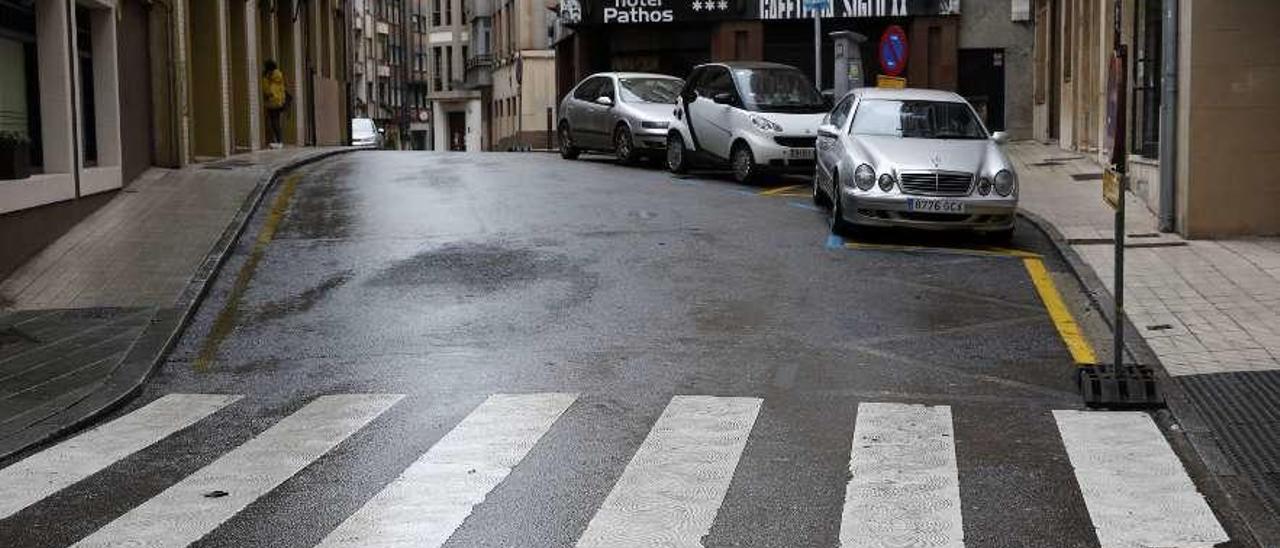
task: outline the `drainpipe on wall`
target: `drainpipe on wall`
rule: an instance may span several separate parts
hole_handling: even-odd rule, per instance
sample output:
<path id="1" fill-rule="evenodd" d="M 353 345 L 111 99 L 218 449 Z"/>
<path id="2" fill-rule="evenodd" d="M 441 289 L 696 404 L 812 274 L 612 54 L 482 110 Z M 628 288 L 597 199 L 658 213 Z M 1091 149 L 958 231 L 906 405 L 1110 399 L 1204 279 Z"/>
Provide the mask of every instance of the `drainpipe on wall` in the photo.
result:
<path id="1" fill-rule="evenodd" d="M 1173 232 L 1176 228 L 1176 183 L 1178 67 L 1178 0 L 1163 0 L 1162 39 L 1162 80 L 1159 145 L 1160 198 L 1159 203 L 1159 229 L 1163 232 Z"/>

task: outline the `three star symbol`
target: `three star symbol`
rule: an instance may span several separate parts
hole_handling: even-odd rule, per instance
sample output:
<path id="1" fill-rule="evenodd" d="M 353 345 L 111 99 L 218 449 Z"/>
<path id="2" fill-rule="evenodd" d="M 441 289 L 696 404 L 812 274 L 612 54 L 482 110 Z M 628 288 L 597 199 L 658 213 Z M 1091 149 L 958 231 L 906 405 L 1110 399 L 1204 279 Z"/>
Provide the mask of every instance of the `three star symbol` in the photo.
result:
<path id="1" fill-rule="evenodd" d="M 695 11 L 701 11 L 704 9 L 708 11 L 721 10 L 726 10 L 729 8 L 729 4 L 728 0 L 694 0 L 691 5 L 691 8 Z"/>

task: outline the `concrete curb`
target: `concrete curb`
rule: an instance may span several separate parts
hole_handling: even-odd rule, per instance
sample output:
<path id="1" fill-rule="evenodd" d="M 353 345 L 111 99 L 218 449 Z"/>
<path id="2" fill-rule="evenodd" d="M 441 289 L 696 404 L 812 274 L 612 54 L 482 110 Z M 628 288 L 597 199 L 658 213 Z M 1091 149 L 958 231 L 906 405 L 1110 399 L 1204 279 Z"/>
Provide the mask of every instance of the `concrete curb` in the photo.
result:
<path id="1" fill-rule="evenodd" d="M 172 306 L 156 308 L 150 321 L 102 385 L 71 405 L 0 442 L 0 462 L 29 453 L 55 439 L 66 435 L 123 406 L 136 396 L 177 342 L 209 290 L 220 268 L 227 260 L 255 212 L 277 180 L 284 174 L 309 164 L 340 154 L 364 150 L 360 148 L 344 148 L 322 151 L 295 159 L 260 177 L 218 239 L 197 268 L 192 277 Z"/>
<path id="2" fill-rule="evenodd" d="M 1156 412 L 1156 419 L 1170 436 L 1174 445 L 1197 457 L 1198 461 L 1186 463 L 1196 476 L 1210 479 L 1212 484 L 1200 486 L 1211 499 L 1226 502 L 1236 513 L 1232 516 L 1217 516 L 1234 539 L 1242 533 L 1249 535 L 1246 546 L 1280 547 L 1280 527 L 1250 486 L 1243 482 L 1196 405 L 1189 398 L 1176 379 L 1170 376 L 1127 315 L 1124 322 L 1126 352 L 1137 362 L 1152 365 L 1166 400 L 1167 411 Z M 1036 214 L 1020 208 L 1018 214 L 1047 236 L 1108 326 L 1114 329 L 1116 322 L 1111 294 L 1093 269 L 1083 261 L 1053 224 Z"/>

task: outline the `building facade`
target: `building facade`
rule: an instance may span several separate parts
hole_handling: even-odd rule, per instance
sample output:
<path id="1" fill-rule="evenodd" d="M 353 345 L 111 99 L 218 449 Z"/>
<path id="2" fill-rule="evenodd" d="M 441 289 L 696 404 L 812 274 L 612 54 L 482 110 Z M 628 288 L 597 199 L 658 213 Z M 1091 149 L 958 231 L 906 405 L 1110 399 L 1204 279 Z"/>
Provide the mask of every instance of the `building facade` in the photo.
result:
<path id="1" fill-rule="evenodd" d="M 1280 17 L 1280 3 L 1269 0 L 1124 0 L 1121 13 L 1122 42 L 1129 51 L 1125 94 L 1127 136 L 1124 161 L 1130 176 L 1130 190 L 1161 218 L 1162 228 L 1193 238 L 1280 234 L 1280 216 L 1274 212 L 1280 201 L 1280 176 L 1275 175 L 1275 161 L 1280 155 L 1280 35 L 1273 30 Z M 1034 5 L 1036 24 L 1034 71 L 1034 136 L 1107 162 L 1108 151 L 1103 150 L 1107 107 L 1107 69 L 1114 46 L 1114 0 L 1035 0 Z"/>
<path id="2" fill-rule="evenodd" d="M 874 85 L 882 70 L 878 58 L 879 40 L 892 25 L 902 29 L 908 41 L 904 73 L 908 86 L 956 91 L 974 103 L 991 129 L 1008 131 L 1013 138 L 1031 138 L 1032 111 L 1029 91 L 1033 27 L 1029 10 L 1019 8 L 1026 0 L 835 0 L 816 14 L 821 20 L 821 87 L 829 89 L 833 81 L 835 43 L 829 33 L 850 30 L 869 38 L 860 46 L 862 85 Z M 564 31 L 557 41 L 557 96 L 562 96 L 581 79 L 595 72 L 614 70 L 655 72 L 684 77 L 699 63 L 730 60 L 767 60 L 793 65 L 808 74 L 814 75 L 814 12 L 804 9 L 802 0 L 726 0 L 696 1 L 562 0 L 556 7 Z"/>
<path id="3" fill-rule="evenodd" d="M 291 145 L 335 145 L 349 142 L 348 3 L 277 0 L 0 0 L 0 163 L 0 232 L 5 233 L 6 247 L 0 255 L 0 274 L 52 241 L 151 166 L 178 167 L 263 148 L 268 142 L 260 85 L 263 61 L 277 60 L 293 100 L 284 118 L 284 141 Z M 24 159 L 21 173 L 9 173 L 18 156 Z"/>
<path id="4" fill-rule="evenodd" d="M 555 111 L 557 106 L 556 83 L 556 55 L 553 45 L 555 17 L 545 0 L 493 0 L 495 4 L 492 21 L 493 83 L 491 102 L 493 149 L 502 150 L 553 147 Z"/>
<path id="5" fill-rule="evenodd" d="M 356 116 L 371 118 L 384 133 L 386 147 L 401 148 L 402 140 L 401 129 L 407 122 L 401 108 L 407 80 L 404 63 L 406 30 L 401 23 L 406 17 L 404 0 L 353 0 L 353 77 L 354 111 Z"/>

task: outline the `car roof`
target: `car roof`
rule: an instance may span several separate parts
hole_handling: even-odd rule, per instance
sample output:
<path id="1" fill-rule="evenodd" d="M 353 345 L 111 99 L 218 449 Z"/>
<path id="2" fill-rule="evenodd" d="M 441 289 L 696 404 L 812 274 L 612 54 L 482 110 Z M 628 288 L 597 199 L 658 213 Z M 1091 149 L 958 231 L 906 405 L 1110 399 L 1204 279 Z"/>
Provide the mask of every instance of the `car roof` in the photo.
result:
<path id="1" fill-rule="evenodd" d="M 600 76 L 611 76 L 617 78 L 661 78 L 677 80 L 682 80 L 681 78 L 665 74 L 656 73 L 634 72 L 599 72 L 591 75 L 587 78 Z"/>
<path id="2" fill-rule="evenodd" d="M 891 88 L 865 87 L 852 91 L 865 99 L 881 99 L 914 100 L 949 102 L 966 102 L 961 96 L 953 92 L 941 90 L 914 88 L 895 89 Z"/>
<path id="3" fill-rule="evenodd" d="M 798 70 L 794 66 L 778 63 L 759 61 L 727 61 L 723 62 L 717 62 L 702 64 L 695 68 L 710 66 L 722 66 L 731 69 L 789 69 Z"/>

